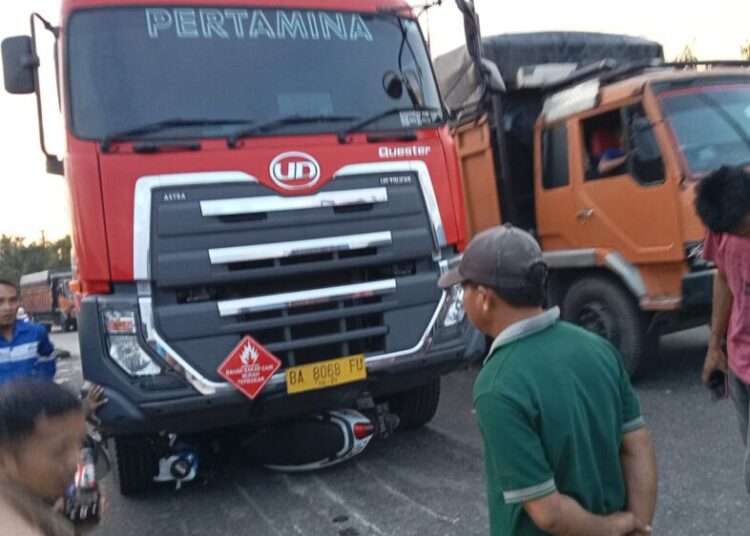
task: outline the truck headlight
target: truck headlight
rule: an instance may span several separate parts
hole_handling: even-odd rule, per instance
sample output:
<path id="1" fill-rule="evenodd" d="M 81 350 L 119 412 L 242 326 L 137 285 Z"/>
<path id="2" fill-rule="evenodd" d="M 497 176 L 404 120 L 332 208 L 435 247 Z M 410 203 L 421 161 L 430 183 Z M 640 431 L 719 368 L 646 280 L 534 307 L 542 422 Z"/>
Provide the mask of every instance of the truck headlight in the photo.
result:
<path id="1" fill-rule="evenodd" d="M 431 335 L 431 344 L 447 342 L 462 336 L 466 331 L 468 327 L 468 320 L 465 313 L 463 298 L 463 289 L 462 285 L 456 285 L 445 291 L 444 300 L 436 322 L 433 326 L 433 331 Z M 445 273 L 460 263 L 461 255 L 456 255 L 440 262 L 440 269 L 441 275 Z"/>
<path id="2" fill-rule="evenodd" d="M 468 328 L 468 322 L 463 305 L 463 290 L 461 285 L 457 285 L 446 291 L 447 295 L 440 315 L 434 329 L 432 344 L 439 344 L 449 342 L 463 336 Z"/>
<path id="3" fill-rule="evenodd" d="M 129 375 L 137 377 L 158 375 L 162 373 L 162 369 L 139 344 L 137 333 L 137 318 L 134 310 L 105 310 L 102 315 L 107 339 L 109 356 L 115 363 Z"/>
<path id="4" fill-rule="evenodd" d="M 442 322 L 443 327 L 447 328 L 462 324 L 465 318 L 465 313 L 463 301 L 463 287 L 460 285 L 456 285 L 450 289 L 449 305 Z"/>

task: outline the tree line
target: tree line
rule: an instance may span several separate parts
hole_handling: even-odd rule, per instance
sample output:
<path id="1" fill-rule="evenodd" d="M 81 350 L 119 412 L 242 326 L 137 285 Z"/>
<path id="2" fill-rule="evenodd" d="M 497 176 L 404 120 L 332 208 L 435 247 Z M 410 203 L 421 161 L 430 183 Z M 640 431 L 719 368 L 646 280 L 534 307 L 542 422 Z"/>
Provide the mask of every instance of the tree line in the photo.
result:
<path id="1" fill-rule="evenodd" d="M 71 239 L 69 235 L 55 241 L 49 241 L 45 240 L 29 242 L 23 237 L 3 235 L 0 238 L 0 278 L 18 283 L 21 275 L 44 270 L 71 270 Z"/>
<path id="2" fill-rule="evenodd" d="M 691 44 L 686 44 L 682 50 L 675 58 L 674 62 L 689 63 L 697 62 L 698 59 L 693 50 Z M 740 47 L 740 54 L 742 59 L 745 60 L 750 61 L 750 39 L 747 39 Z"/>

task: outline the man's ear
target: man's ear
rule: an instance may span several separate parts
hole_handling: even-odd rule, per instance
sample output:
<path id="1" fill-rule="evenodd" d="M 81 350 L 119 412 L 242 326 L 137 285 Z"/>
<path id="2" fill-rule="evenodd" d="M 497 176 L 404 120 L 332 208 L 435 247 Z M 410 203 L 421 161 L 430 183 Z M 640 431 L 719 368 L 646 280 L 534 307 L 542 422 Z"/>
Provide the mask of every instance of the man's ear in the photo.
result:
<path id="1" fill-rule="evenodd" d="M 484 313 L 489 314 L 493 307 L 493 297 L 492 293 L 485 288 L 483 294 L 482 293 L 483 299 L 483 305 L 482 303 Z"/>
<path id="2" fill-rule="evenodd" d="M 12 479 L 18 475 L 18 471 L 19 469 L 17 452 L 11 447 L 5 447 L 0 448 L 0 477 L 4 476 Z"/>
<path id="3" fill-rule="evenodd" d="M 493 306 L 493 300 L 494 296 L 492 292 L 486 287 L 480 285 L 477 288 L 477 296 L 480 301 L 478 304 L 482 313 L 487 314 L 490 312 Z"/>
<path id="4" fill-rule="evenodd" d="M 746 237 L 750 236 L 750 212 L 748 212 L 742 219 L 740 223 L 736 227 L 729 231 L 729 235 L 730 234 L 742 237 Z"/>

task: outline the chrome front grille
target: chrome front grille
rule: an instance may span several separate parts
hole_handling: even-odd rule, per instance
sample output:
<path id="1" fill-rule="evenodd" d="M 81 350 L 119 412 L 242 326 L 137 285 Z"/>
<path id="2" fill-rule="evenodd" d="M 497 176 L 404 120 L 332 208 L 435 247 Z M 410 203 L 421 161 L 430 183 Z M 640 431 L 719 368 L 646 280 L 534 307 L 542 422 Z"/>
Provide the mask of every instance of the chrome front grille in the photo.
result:
<path id="1" fill-rule="evenodd" d="M 440 269 L 434 259 L 436 227 L 430 219 L 417 175 L 409 182 L 383 187 L 378 174 L 338 177 L 313 196 L 280 197 L 256 182 L 197 185 L 179 189 L 185 196 L 169 196 L 169 189 L 157 190 L 151 210 L 150 278 L 154 326 L 163 340 L 204 378 L 220 383 L 216 368 L 243 335 L 249 334 L 290 366 L 354 354 L 377 355 L 413 347 L 422 337 L 442 297 L 435 283 Z M 181 199 L 167 204 L 161 199 Z"/>

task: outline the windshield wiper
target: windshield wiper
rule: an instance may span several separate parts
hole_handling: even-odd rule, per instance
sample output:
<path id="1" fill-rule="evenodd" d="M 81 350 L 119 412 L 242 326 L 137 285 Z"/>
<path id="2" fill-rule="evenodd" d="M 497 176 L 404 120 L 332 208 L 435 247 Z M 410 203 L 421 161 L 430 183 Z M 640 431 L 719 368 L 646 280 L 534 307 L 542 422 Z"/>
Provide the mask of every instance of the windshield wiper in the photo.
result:
<path id="1" fill-rule="evenodd" d="M 175 118 L 171 119 L 159 121 L 119 131 L 106 135 L 100 142 L 101 150 L 106 153 L 109 149 L 112 141 L 131 139 L 165 130 L 172 128 L 185 127 L 235 125 L 241 124 L 246 125 L 252 124 L 254 120 L 246 119 L 190 119 Z"/>
<path id="2" fill-rule="evenodd" d="M 247 127 L 242 128 L 227 137 L 227 143 L 230 148 L 236 148 L 239 139 L 256 135 L 275 130 L 284 126 L 293 125 L 317 123 L 352 121 L 358 119 L 356 116 L 336 115 L 290 115 Z"/>
<path id="3" fill-rule="evenodd" d="M 440 109 L 435 107 L 423 106 L 415 107 L 403 107 L 386 110 L 373 115 L 354 124 L 338 134 L 338 139 L 339 143 L 346 143 L 349 135 L 360 130 L 365 127 L 379 120 L 392 115 L 411 112 L 427 112 L 441 114 L 444 112 Z M 440 121 L 440 116 L 431 120 L 434 122 Z"/>

